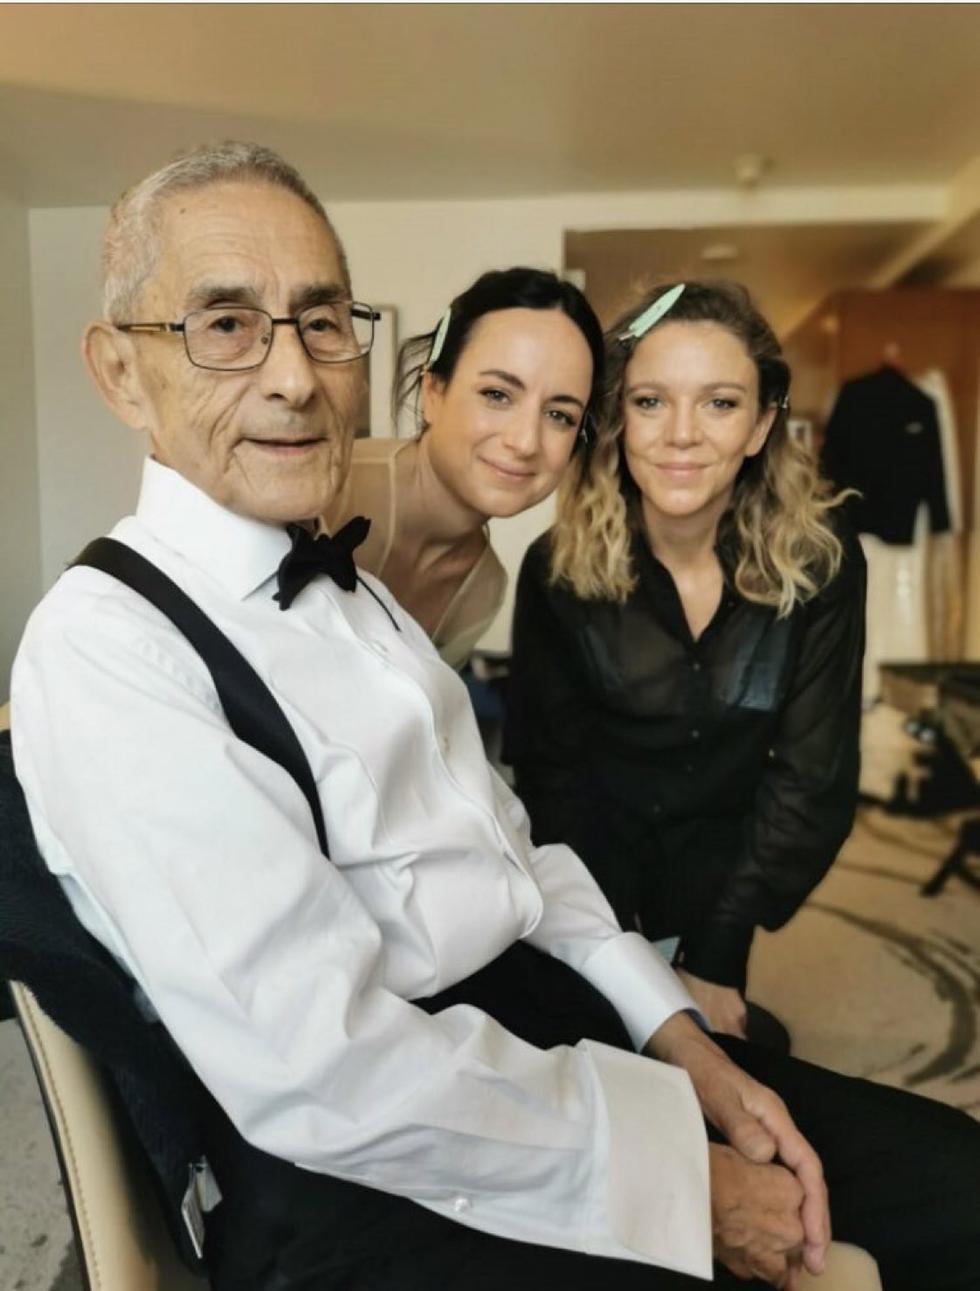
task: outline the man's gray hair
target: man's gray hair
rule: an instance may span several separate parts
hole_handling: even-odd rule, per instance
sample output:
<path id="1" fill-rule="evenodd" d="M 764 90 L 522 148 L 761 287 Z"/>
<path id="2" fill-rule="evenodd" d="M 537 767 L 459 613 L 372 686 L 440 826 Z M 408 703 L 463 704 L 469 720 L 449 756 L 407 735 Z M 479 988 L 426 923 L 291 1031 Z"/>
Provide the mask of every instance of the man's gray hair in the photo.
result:
<path id="1" fill-rule="evenodd" d="M 323 220 L 338 250 L 345 281 L 349 284 L 349 273 L 343 248 L 321 202 L 296 170 L 272 150 L 253 143 L 230 141 L 199 146 L 182 154 L 123 193 L 112 206 L 103 245 L 103 315 L 112 322 L 133 321 L 142 288 L 154 270 L 160 251 L 160 213 L 163 200 L 175 192 L 195 189 L 219 182 L 258 180 L 282 187 L 297 195 Z"/>

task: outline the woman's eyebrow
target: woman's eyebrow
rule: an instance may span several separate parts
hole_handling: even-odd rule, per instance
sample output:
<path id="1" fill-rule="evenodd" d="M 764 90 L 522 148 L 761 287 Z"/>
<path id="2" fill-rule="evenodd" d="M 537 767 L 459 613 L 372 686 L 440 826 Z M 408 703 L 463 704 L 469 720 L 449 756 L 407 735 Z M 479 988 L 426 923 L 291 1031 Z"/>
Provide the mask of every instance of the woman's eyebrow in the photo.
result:
<path id="1" fill-rule="evenodd" d="M 501 380 L 517 389 L 522 391 L 526 390 L 526 386 L 520 378 L 515 375 L 504 370 L 496 369 L 487 369 L 479 372 L 478 375 L 482 377 L 494 377 Z"/>
<path id="2" fill-rule="evenodd" d="M 723 381 L 706 383 L 698 388 L 701 392 L 726 389 L 733 390 L 748 394 L 748 386 L 739 381 Z M 655 390 L 661 388 L 666 383 L 655 379 L 647 379 L 632 383 L 625 387 L 625 393 L 628 395 L 641 390 Z"/>
<path id="3" fill-rule="evenodd" d="M 494 377 L 520 391 L 526 391 L 526 385 L 520 378 L 513 374 L 500 369 L 488 369 L 478 372 L 479 377 Z M 568 403 L 573 404 L 580 408 L 584 409 L 585 405 L 581 399 L 571 394 L 559 393 L 548 397 L 547 402 L 552 403 Z"/>

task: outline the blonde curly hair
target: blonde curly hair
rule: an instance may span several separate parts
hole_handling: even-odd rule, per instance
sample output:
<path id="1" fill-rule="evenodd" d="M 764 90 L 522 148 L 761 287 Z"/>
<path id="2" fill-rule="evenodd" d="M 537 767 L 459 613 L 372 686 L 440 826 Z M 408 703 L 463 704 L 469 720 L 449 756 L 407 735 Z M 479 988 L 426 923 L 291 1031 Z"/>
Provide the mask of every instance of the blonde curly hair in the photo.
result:
<path id="1" fill-rule="evenodd" d="M 787 617 L 796 605 L 812 598 L 834 578 L 842 561 L 842 546 L 827 516 L 847 495 L 834 493 L 808 453 L 790 436 L 787 423 L 790 374 L 776 336 L 741 284 L 719 281 L 689 283 L 661 322 L 715 322 L 731 331 L 743 344 L 758 369 L 760 411 L 776 406 L 776 413 L 762 451 L 744 462 L 719 529 L 733 538 L 736 552 L 735 587 L 745 600 L 776 607 L 778 617 Z M 637 585 L 631 551 L 637 490 L 623 458 L 624 376 L 635 344 L 618 340 L 632 321 L 673 284 L 661 284 L 619 319 L 606 334 L 606 385 L 603 411 L 592 451 L 573 460 L 558 490 L 556 522 L 551 532 L 551 581 L 568 583 L 580 598 L 624 601 Z"/>

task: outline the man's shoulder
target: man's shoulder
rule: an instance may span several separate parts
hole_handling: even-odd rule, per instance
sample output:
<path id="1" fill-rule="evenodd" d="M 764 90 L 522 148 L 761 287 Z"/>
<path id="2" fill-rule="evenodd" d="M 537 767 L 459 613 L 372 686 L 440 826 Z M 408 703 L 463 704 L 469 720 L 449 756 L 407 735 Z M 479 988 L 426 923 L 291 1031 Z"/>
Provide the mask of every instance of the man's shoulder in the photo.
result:
<path id="1" fill-rule="evenodd" d="M 107 670 L 118 666 L 122 658 L 132 659 L 136 667 L 162 666 L 192 682 L 195 690 L 207 689 L 199 658 L 176 627 L 142 595 L 102 570 L 74 564 L 62 573 L 29 617 L 15 660 L 14 673 L 35 668 L 42 678 L 52 669 L 70 671 L 76 665 L 84 671 L 102 665 Z"/>

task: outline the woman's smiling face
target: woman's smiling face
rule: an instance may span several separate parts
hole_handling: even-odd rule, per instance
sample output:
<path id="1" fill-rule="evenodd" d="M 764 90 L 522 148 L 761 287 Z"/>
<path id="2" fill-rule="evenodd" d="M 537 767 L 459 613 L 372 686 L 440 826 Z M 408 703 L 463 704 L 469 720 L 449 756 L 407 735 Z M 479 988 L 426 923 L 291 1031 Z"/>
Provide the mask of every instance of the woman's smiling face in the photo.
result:
<path id="1" fill-rule="evenodd" d="M 475 323 L 448 382 L 427 373 L 422 392 L 426 454 L 439 480 L 466 507 L 483 517 L 516 515 L 549 495 L 556 488 L 573 450 L 590 397 L 593 365 L 589 346 L 577 325 L 560 309 L 511 308 L 487 313 Z"/>
<path id="2" fill-rule="evenodd" d="M 729 329 L 715 322 L 685 322 L 662 323 L 638 343 L 624 373 L 624 453 L 627 467 L 642 496 L 645 515 L 687 519 L 700 516 L 720 518 L 726 508 L 743 461 L 761 451 L 776 411 L 775 407 L 760 410 L 758 371 L 744 344 Z"/>

